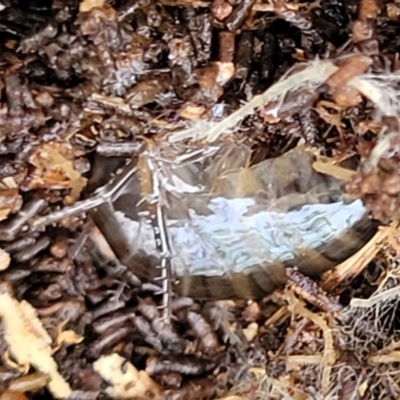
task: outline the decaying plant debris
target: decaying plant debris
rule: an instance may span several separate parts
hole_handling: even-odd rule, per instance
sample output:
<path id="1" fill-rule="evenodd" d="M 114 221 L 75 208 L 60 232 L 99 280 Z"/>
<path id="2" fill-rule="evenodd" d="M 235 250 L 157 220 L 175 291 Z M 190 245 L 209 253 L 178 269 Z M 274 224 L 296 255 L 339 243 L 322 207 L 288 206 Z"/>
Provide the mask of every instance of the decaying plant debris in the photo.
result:
<path id="1" fill-rule="evenodd" d="M 1 331 L 0 400 L 55 398 L 86 399 L 128 398 L 207 399 L 397 399 L 400 395 L 399 310 L 400 244 L 397 226 L 400 192 L 399 163 L 400 125 L 399 59 L 400 4 L 396 1 L 358 0 L 285 1 L 233 0 L 138 0 L 30 1 L 0 0 L 0 303 Z M 83 200 L 91 190 L 86 186 L 97 154 L 109 162 L 114 156 L 129 157 L 141 150 L 141 143 L 150 136 L 160 143 L 194 140 L 200 143 L 221 140 L 243 141 L 253 147 L 253 163 L 281 154 L 304 142 L 319 156 L 314 168 L 347 181 L 347 193 L 363 200 L 371 215 L 383 224 L 365 247 L 316 282 L 291 271 L 292 280 L 287 287 L 258 302 L 201 302 L 188 298 L 173 298 L 171 324 L 161 318 L 159 287 L 153 282 L 141 282 L 133 272 L 119 263 L 86 213 L 68 212 L 51 224 L 42 224 L 40 218 L 68 210 L 88 211 L 98 200 Z M 355 159 L 362 162 L 356 172 L 343 166 Z"/>

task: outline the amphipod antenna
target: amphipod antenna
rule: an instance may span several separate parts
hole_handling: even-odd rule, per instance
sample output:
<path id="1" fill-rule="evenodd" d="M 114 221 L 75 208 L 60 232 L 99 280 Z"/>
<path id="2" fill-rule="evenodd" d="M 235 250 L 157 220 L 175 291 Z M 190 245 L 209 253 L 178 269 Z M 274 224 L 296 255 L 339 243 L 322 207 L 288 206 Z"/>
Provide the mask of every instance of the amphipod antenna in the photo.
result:
<path id="1" fill-rule="evenodd" d="M 44 216 L 39 217 L 33 220 L 30 225 L 32 229 L 36 229 L 42 227 L 55 223 L 66 217 L 70 217 L 87 212 L 107 202 L 111 202 L 116 199 L 124 188 L 126 183 L 134 174 L 138 172 L 138 167 L 133 167 L 125 170 L 128 171 L 123 178 L 119 180 L 117 184 L 113 181 L 99 188 L 94 196 L 87 199 L 76 202 L 74 205 L 63 208 L 63 209 Z"/>

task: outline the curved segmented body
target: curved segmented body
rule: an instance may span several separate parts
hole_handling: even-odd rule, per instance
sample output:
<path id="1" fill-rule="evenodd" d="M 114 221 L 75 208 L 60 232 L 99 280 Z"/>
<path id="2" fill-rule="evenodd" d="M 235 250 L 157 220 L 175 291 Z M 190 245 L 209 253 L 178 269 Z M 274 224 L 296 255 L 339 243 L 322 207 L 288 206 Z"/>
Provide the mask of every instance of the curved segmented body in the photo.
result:
<path id="1" fill-rule="evenodd" d="M 312 169 L 313 154 L 302 150 L 295 150 L 275 159 L 268 160 L 248 168 L 249 149 L 244 146 L 213 146 L 194 152 L 175 152 L 169 149 L 160 149 L 144 152 L 139 161 L 143 172 L 129 181 L 120 197 L 111 204 L 103 205 L 94 213 L 94 217 L 119 258 L 141 278 L 154 279 L 157 274 L 156 266 L 168 258 L 176 289 L 186 295 L 202 299 L 256 298 L 270 293 L 286 281 L 286 266 L 297 266 L 304 274 L 319 274 L 341 262 L 363 246 L 373 235 L 375 228 L 360 200 L 348 202 L 342 190 L 342 182 L 318 173 Z M 163 252 L 157 244 L 153 224 L 148 217 L 148 210 L 162 210 L 164 220 L 162 229 L 165 236 Z"/>

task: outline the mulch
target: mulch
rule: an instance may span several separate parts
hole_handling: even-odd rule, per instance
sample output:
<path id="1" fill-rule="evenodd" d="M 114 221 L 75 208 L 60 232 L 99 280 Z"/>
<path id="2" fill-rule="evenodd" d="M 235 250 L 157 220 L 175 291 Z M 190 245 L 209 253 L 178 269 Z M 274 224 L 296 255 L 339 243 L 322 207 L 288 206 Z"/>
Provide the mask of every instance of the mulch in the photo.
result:
<path id="1" fill-rule="evenodd" d="M 400 78 L 399 69 L 400 5 L 399 1 L 360 0 L 273 1 L 245 0 L 41 0 L 28 1 L 6 0 L 0 1 L 0 358 L 0 400 L 53 399 L 226 399 L 396 399 L 400 398 L 399 351 L 400 240 L 397 222 L 400 203 Z M 380 226 L 375 236 L 360 251 L 321 277 L 310 279 L 290 270 L 290 283 L 263 299 L 244 301 L 207 301 L 175 296 L 171 305 L 172 317 L 169 323 L 162 319 L 162 300 L 155 282 L 144 282 L 115 259 L 84 205 L 93 194 L 94 165 L 100 156 L 105 170 L 117 159 L 129 159 L 141 153 L 141 144 L 151 140 L 162 146 L 173 138 L 180 141 L 196 140 L 198 147 L 207 138 L 244 143 L 252 149 L 252 163 L 281 155 L 301 144 L 313 149 L 331 174 L 345 174 L 347 194 L 360 199 Z M 353 174 L 336 166 L 347 159 L 356 160 L 358 167 Z M 290 80 L 296 73 L 301 81 Z"/>

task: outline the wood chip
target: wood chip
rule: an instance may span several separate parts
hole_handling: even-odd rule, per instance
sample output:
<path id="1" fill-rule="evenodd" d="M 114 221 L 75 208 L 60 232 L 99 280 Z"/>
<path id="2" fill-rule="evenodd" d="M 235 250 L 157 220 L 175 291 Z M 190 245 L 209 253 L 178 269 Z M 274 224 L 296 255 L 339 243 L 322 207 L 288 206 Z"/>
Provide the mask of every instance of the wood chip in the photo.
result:
<path id="1" fill-rule="evenodd" d="M 115 353 L 105 356 L 103 356 L 93 363 L 93 369 L 106 381 L 111 385 L 106 389 L 106 393 L 113 399 L 151 398 L 153 400 L 159 400 L 163 399 L 162 393 L 160 387 L 143 371 L 139 371 L 129 362 L 122 357 Z"/>
<path id="2" fill-rule="evenodd" d="M 8 346 L 8 350 L 19 365 L 30 366 L 34 367 L 39 371 L 49 376 L 48 389 L 56 399 L 66 399 L 70 395 L 72 391 L 69 385 L 59 373 L 57 364 L 52 356 L 51 338 L 36 315 L 36 310 L 26 301 L 18 302 L 11 294 L 6 284 L 0 284 L 0 314 L 3 324 L 4 339 Z"/>
<path id="3" fill-rule="evenodd" d="M 0 271 L 4 271 L 5 270 L 9 267 L 11 259 L 9 254 L 7 252 L 0 248 Z"/>

